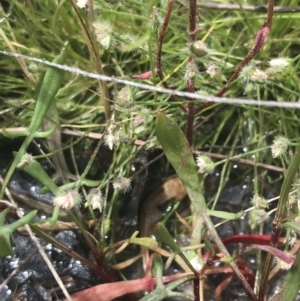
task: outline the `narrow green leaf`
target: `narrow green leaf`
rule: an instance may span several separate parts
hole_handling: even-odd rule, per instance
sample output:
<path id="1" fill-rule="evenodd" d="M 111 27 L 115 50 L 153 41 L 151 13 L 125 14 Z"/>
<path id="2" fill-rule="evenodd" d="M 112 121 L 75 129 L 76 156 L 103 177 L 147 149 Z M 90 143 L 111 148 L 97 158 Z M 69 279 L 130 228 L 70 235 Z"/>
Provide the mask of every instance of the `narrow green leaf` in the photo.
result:
<path id="1" fill-rule="evenodd" d="M 215 255 L 215 251 L 212 244 L 211 245 L 210 241 L 206 240 L 204 242 L 206 248 L 210 251 L 213 256 Z"/>
<path id="2" fill-rule="evenodd" d="M 300 234 L 300 226 L 293 222 L 286 222 L 284 223 L 279 225 L 280 228 L 287 228 L 293 230 L 299 234 Z"/>
<path id="3" fill-rule="evenodd" d="M 13 256 L 14 253 L 11 245 L 10 238 L 10 231 L 7 230 L 7 228 L 5 228 L 0 231 L 0 257 L 2 257 L 8 255 Z"/>
<path id="4" fill-rule="evenodd" d="M 167 158 L 172 165 L 181 180 L 194 207 L 196 218 L 196 222 L 191 237 L 190 245 L 196 245 L 200 243 L 201 239 L 201 230 L 204 223 L 210 235 L 220 249 L 226 256 L 231 257 L 218 235 L 207 211 L 208 211 L 204 197 L 201 188 L 198 177 L 196 164 L 194 160 L 193 155 L 188 142 L 180 128 L 175 122 L 167 118 L 162 112 L 157 112 L 156 129 L 157 138 L 163 149 Z M 253 300 L 256 300 L 253 290 L 237 266 L 234 261 L 229 263 L 232 268 Z"/>
<path id="5" fill-rule="evenodd" d="M 24 225 L 29 223 L 36 215 L 38 211 L 36 210 L 32 210 L 34 211 L 30 211 L 29 213 L 24 216 L 20 218 L 14 222 L 4 227 L 6 227 L 12 233 L 20 227 L 24 226 Z"/>
<path id="6" fill-rule="evenodd" d="M 157 239 L 165 244 L 170 247 L 173 252 L 177 254 L 182 252 L 180 248 L 174 240 L 174 239 L 170 234 L 166 227 L 161 223 L 159 223 L 155 226 L 154 230 L 154 234 L 157 238 Z"/>
<path id="7" fill-rule="evenodd" d="M 21 169 L 23 169 L 29 174 L 33 177 L 41 182 L 44 186 L 48 187 L 50 191 L 54 194 L 56 194 L 58 190 L 58 188 L 54 181 L 52 180 L 43 168 L 39 162 L 34 159 L 32 159 L 30 163 L 26 165 Z M 22 158 L 27 155 L 25 154 Z"/>
<path id="8" fill-rule="evenodd" d="M 223 211 L 209 210 L 208 213 L 209 215 L 220 218 L 227 220 L 234 220 L 238 219 L 243 216 L 244 212 L 236 213 L 225 212 Z"/>
<path id="9" fill-rule="evenodd" d="M 142 298 L 141 297 L 140 301 L 158 301 L 163 300 L 168 297 L 171 297 L 175 294 L 172 290 L 186 282 L 192 280 L 196 277 L 193 275 L 187 275 L 166 285 L 165 284 L 162 288 L 161 286 L 156 287 L 156 289 Z M 180 295 L 186 298 L 188 300 L 194 300 L 194 296 L 186 294 L 182 295 Z"/>
<path id="10" fill-rule="evenodd" d="M 178 125 L 161 112 L 158 112 L 156 120 L 156 130 L 157 138 L 163 149 L 168 160 L 172 165 L 182 182 L 193 205 L 197 218 L 196 223 L 191 238 L 191 245 L 199 244 L 201 240 L 201 231 L 203 223 L 202 219 L 206 209 L 206 205 L 197 173 L 197 169 L 189 143 Z"/>
<path id="11" fill-rule="evenodd" d="M 0 213 L 0 257 L 8 255 L 13 255 L 14 253 L 11 245 L 10 238 L 10 237 L 16 229 L 28 223 L 34 218 L 37 213 L 37 210 L 32 211 L 15 222 L 8 225 L 4 225 L 5 219 L 6 214 L 8 213 L 9 209 L 6 209 Z"/>
<path id="12" fill-rule="evenodd" d="M 129 239 L 130 243 L 139 245 L 143 246 L 152 250 L 156 250 L 158 247 L 158 243 L 153 239 L 149 237 L 144 237 L 140 238 L 131 238 Z"/>
<path id="13" fill-rule="evenodd" d="M 158 140 L 162 147 L 164 151 L 167 158 L 172 165 L 178 175 L 182 181 L 192 202 L 197 213 L 200 213 L 199 202 L 195 202 L 195 199 L 200 200 L 202 208 L 203 210 L 206 206 L 204 196 L 203 196 L 199 182 L 196 163 L 195 163 L 191 149 L 187 140 L 179 126 L 176 123 L 161 112 L 158 112 L 156 122 L 156 131 Z"/>
<path id="14" fill-rule="evenodd" d="M 174 240 L 174 239 L 171 235 L 167 229 L 162 223 L 158 223 L 155 227 L 154 230 L 154 234 L 157 238 L 157 239 L 165 244 L 171 248 L 172 252 L 175 252 L 173 253 L 178 254 L 191 270 L 192 271 L 196 274 L 197 274 L 197 272 L 188 259 L 182 252 L 180 248 Z"/>

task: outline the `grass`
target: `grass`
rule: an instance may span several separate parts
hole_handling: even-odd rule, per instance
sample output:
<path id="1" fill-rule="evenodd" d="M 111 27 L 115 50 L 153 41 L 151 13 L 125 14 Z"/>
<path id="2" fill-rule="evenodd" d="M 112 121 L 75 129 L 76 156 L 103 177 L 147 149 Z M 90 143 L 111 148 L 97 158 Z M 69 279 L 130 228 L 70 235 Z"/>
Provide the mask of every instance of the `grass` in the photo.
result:
<path id="1" fill-rule="evenodd" d="M 186 115 L 180 108 L 201 108 L 202 101 L 179 97 L 176 103 L 169 94 L 124 85 L 113 81 L 100 81 L 67 71 L 55 102 L 59 119 L 51 121 L 60 126 L 58 132 L 61 136 L 53 150 L 48 146 L 54 141 L 52 136 L 44 141 L 44 151 L 50 155 L 58 155 L 63 148 L 68 155 L 67 168 L 62 167 L 65 178 L 58 187 L 57 197 L 69 190 L 69 186 L 83 194 L 83 204 L 89 199 L 86 217 L 97 221 L 92 240 L 85 234 L 86 243 L 92 248 L 97 265 L 103 264 L 103 253 L 125 243 L 138 243 L 153 249 L 157 247 L 152 239 L 142 241 L 137 238 L 123 237 L 122 242 L 118 240 L 116 223 L 126 187 L 119 186 L 114 190 L 111 184 L 120 185 L 115 179 L 131 178 L 133 190 L 144 170 L 134 172 L 131 167 L 143 143 L 152 150 L 157 146 L 155 120 L 157 110 L 163 111 L 185 131 L 194 151 L 204 151 L 209 154 L 221 175 L 213 207 L 218 204 L 218 196 L 222 189 L 229 185 L 234 171 L 232 158 L 238 155 L 252 163 L 242 167 L 241 175 L 234 181 L 253 186 L 253 195 L 261 195 L 265 193 L 264 181 L 282 186 L 283 193 L 289 192 L 291 185 L 296 185 L 298 168 L 291 168 L 291 161 L 296 162 L 299 131 L 299 111 L 296 107 L 299 99 L 299 61 L 298 44 L 300 12 L 277 12 L 276 7 L 269 36 L 263 48 L 230 84 L 224 96 L 241 100 L 252 99 L 262 101 L 275 100 L 279 103 L 295 103 L 295 108 L 284 108 L 232 104 L 211 104 L 198 111 L 193 118 Z M 89 1 L 89 8 L 77 8 L 75 1 L 54 1 L 28 0 L 23 2 L 12 0 L 1 5 L 0 49 L 51 61 L 65 48 L 67 58 L 66 65 L 90 72 L 160 87 L 164 85 L 174 90 L 195 92 L 204 95 L 217 95 L 250 51 L 257 33 L 266 19 L 266 14 L 243 9 L 245 3 L 241 1 L 229 3 L 239 5 L 236 10 L 203 8 L 199 1 L 195 17 L 195 32 L 189 35 L 189 1 L 174 2 L 171 14 L 162 35 L 163 24 L 171 3 L 167 1 Z M 0 67 L 1 94 L 0 98 L 1 128 L 28 128 L 34 113 L 39 84 L 47 66 L 1 54 Z M 273 158 L 270 147 L 275 137 L 283 135 L 292 141 L 285 156 Z M 286 201 L 281 194 L 280 205 L 281 216 L 276 216 L 276 230 L 286 215 L 292 215 L 285 205 Z M 92 209 L 90 188 L 97 188 L 102 211 Z M 283 58 L 289 64 L 279 71 L 270 70 L 270 60 Z M 2 148 L 15 147 L 13 141 L 1 135 L 0 144 Z M 165 159 L 158 159 L 163 171 L 162 178 L 170 174 L 170 169 Z M 78 217 L 76 209 L 71 218 L 84 233 L 85 226 Z M 112 148 L 109 154 L 110 165 L 103 169 L 104 149 Z M 297 6 L 297 1 L 282 1 L 281 7 Z M 156 63 L 160 39 L 162 43 L 161 64 Z M 104 262 L 109 266 L 115 264 L 111 253 Z M 204 42 L 202 50 L 197 46 L 191 46 L 196 40 Z M 97 135 L 99 142 L 88 139 L 84 135 Z M 253 234 L 261 234 L 261 227 L 257 224 Z M 257 271 L 266 277 L 268 273 L 258 266 Z M 249 5 L 266 5 L 261 1 L 252 1 Z M 274 172 L 273 167 L 282 167 L 283 173 Z M 186 220 L 193 229 L 191 213 Z M 47 240 L 52 239 L 47 235 L 36 231 Z M 157 73 L 157 66 L 161 67 L 162 74 Z M 201 178 L 201 183 L 205 182 L 206 173 Z M 90 267 L 97 269 L 94 263 L 88 263 Z M 6 166 L 1 172 L 3 178 L 6 171 Z M 151 278 L 144 278 L 147 286 Z M 145 76 L 151 70 L 154 76 Z M 266 289 L 263 284 L 260 295 Z M 96 153 L 100 147 L 100 158 Z M 74 176 L 69 177 L 70 169 Z M 173 292 L 171 287 L 165 291 Z"/>

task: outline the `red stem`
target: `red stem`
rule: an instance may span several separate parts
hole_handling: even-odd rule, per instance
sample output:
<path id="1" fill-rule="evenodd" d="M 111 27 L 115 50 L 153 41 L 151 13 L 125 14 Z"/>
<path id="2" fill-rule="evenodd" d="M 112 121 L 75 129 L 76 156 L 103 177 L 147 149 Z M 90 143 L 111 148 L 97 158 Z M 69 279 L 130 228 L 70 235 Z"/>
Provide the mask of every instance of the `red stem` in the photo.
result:
<path id="1" fill-rule="evenodd" d="M 267 40 L 271 27 L 273 18 L 274 6 L 274 0 L 269 0 L 268 3 L 268 13 L 267 20 L 261 27 L 258 31 L 255 40 L 251 49 L 244 59 L 240 64 L 234 73 L 231 77 L 227 82 L 226 85 L 214 96 L 222 97 L 228 89 L 228 85 L 232 82 L 237 79 L 241 71 L 263 48 Z M 202 104 L 194 110 L 196 114 L 213 103 L 210 102 L 206 102 L 205 104 Z"/>
<path id="2" fill-rule="evenodd" d="M 191 45 L 196 41 L 196 21 L 197 13 L 196 0 L 190 0 L 189 3 L 189 33 L 188 44 Z M 187 120 L 186 133 L 187 141 L 188 139 L 190 145 L 192 145 L 193 133 L 194 115 L 195 117 L 194 106 L 194 101 L 193 99 L 189 99 L 189 101 L 186 113 L 187 113 Z M 187 91 L 191 93 L 195 93 L 195 84 L 193 79 L 188 79 L 187 82 Z M 190 56 L 188 62 L 188 64 L 195 64 L 194 56 Z"/>

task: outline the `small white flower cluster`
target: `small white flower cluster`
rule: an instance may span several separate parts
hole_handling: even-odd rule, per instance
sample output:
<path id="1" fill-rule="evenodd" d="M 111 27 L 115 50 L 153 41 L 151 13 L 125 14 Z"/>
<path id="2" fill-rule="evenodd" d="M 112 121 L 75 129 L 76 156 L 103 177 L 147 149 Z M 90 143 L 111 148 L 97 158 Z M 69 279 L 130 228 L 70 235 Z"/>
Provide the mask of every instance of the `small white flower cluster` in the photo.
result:
<path id="1" fill-rule="evenodd" d="M 110 122 L 107 129 L 107 134 L 104 139 L 104 144 L 111 150 L 113 150 L 114 146 L 118 146 L 119 145 L 121 140 L 124 139 L 124 135 L 120 128 L 117 128 L 117 126 L 115 122 L 115 118 L 114 113 L 111 118 Z"/>
<path id="2" fill-rule="evenodd" d="M 290 144 L 291 143 L 289 139 L 281 135 L 280 136 L 276 136 L 271 147 L 271 150 L 273 158 L 276 158 L 284 155 L 287 149 Z"/>
<path id="3" fill-rule="evenodd" d="M 63 209 L 68 210 L 72 209 L 75 206 L 79 204 L 80 204 L 81 200 L 80 194 L 75 190 L 69 190 L 71 191 L 67 191 L 63 192 L 55 197 L 53 200 L 53 205 L 56 206 L 57 206 Z"/>
<path id="4" fill-rule="evenodd" d="M 262 209 L 269 208 L 268 203 L 265 198 L 256 194 L 255 194 L 252 199 L 251 202 L 254 207 L 258 209 L 264 208 Z"/>
<path id="5" fill-rule="evenodd" d="M 95 189 L 91 189 L 87 197 L 87 200 L 85 204 L 85 207 L 91 206 L 92 210 L 99 209 L 100 212 L 102 212 L 102 208 L 104 201 L 103 197 L 102 196 L 101 190 L 98 188 L 93 188 Z"/>
<path id="6" fill-rule="evenodd" d="M 106 49 L 108 49 L 113 43 L 113 36 L 112 32 L 113 32 L 111 24 L 108 22 L 94 22 L 93 25 L 95 34 L 98 42 Z"/>
<path id="7" fill-rule="evenodd" d="M 220 67 L 219 66 L 215 64 L 210 64 L 212 65 L 209 65 L 206 71 L 206 73 L 210 75 L 211 78 L 213 78 L 217 75 L 218 75 L 220 71 Z"/>
<path id="8" fill-rule="evenodd" d="M 269 63 L 270 67 L 269 72 L 282 72 L 288 65 L 289 67 L 289 60 L 285 58 L 274 58 L 276 59 L 272 59 Z"/>
<path id="9" fill-rule="evenodd" d="M 264 210 L 266 209 L 255 209 L 254 211 L 254 215 L 256 220 L 258 224 L 262 224 L 267 221 L 268 221 L 270 217 L 269 213 Z"/>
<path id="10" fill-rule="evenodd" d="M 254 82 L 262 83 L 266 82 L 266 81 L 268 78 L 268 76 L 266 72 L 261 70 L 257 68 L 253 70 L 250 74 L 250 80 Z"/>
<path id="11" fill-rule="evenodd" d="M 253 216 L 257 224 L 261 224 L 269 220 L 270 216 L 270 214 L 264 210 L 267 208 L 268 208 L 268 204 L 265 198 L 256 194 L 253 197 L 251 202 L 255 208 L 253 211 Z"/>
<path id="12" fill-rule="evenodd" d="M 80 9 L 85 8 L 88 4 L 88 0 L 77 0 L 76 4 Z"/>
<path id="13" fill-rule="evenodd" d="M 125 193 L 129 191 L 131 188 L 131 179 L 125 177 L 119 176 L 112 181 L 113 188 L 119 192 Z"/>
<path id="14" fill-rule="evenodd" d="M 192 62 L 187 62 L 185 75 L 184 78 L 186 80 L 191 80 L 195 78 L 199 72 L 198 69 L 197 65 L 194 61 Z"/>
<path id="15" fill-rule="evenodd" d="M 198 172 L 200 173 L 204 173 L 213 171 L 215 167 L 214 163 L 211 159 L 210 157 L 202 155 L 201 155 L 197 157 L 196 162 L 198 168 Z"/>
<path id="16" fill-rule="evenodd" d="M 127 112 L 131 111 L 134 107 L 134 92 L 132 88 L 128 86 L 124 86 L 117 94 L 116 100 L 114 108 L 118 111 L 123 112 Z"/>
<path id="17" fill-rule="evenodd" d="M 278 74 L 282 73 L 285 68 L 290 64 L 288 59 L 284 58 L 274 58 L 276 59 L 272 59 L 269 63 L 270 67 L 265 70 L 261 70 L 261 69 L 255 67 L 252 63 L 244 67 L 241 71 L 239 75 L 239 77 L 244 84 L 246 85 L 245 88 L 245 92 L 249 92 L 253 90 L 253 88 L 257 85 L 266 83 L 269 77 Z"/>
<path id="18" fill-rule="evenodd" d="M 112 130 L 109 130 L 109 133 L 106 135 L 105 140 L 105 145 L 111 150 L 113 150 L 114 146 L 118 146 L 120 143 L 121 138 L 122 136 L 122 132 L 119 130 L 113 132 Z"/>
<path id="19" fill-rule="evenodd" d="M 266 82 L 267 78 L 268 78 L 268 74 L 264 71 L 257 68 L 252 64 L 249 64 L 242 69 L 239 75 L 239 77 L 243 83 L 247 84 L 245 85 L 254 84 L 258 84 Z"/>

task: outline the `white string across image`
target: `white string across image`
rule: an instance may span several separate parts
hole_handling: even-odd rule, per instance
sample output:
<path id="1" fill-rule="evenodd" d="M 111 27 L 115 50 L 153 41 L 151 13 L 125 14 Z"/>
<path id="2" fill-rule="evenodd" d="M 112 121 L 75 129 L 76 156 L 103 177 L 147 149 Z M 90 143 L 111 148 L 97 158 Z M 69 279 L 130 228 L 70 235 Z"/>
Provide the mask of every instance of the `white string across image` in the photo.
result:
<path id="1" fill-rule="evenodd" d="M 3 51 L 0 50 L 0 54 L 18 58 L 38 63 L 64 70 L 73 73 L 87 77 L 100 80 L 109 82 L 113 82 L 134 87 L 145 90 L 158 92 L 159 93 L 165 93 L 171 95 L 175 95 L 181 97 L 204 101 L 207 101 L 215 103 L 219 103 L 235 105 L 245 105 L 256 106 L 273 107 L 293 109 L 300 109 L 300 102 L 290 102 L 286 101 L 284 102 L 280 102 L 273 100 L 265 101 L 251 100 L 235 98 L 231 98 L 219 97 L 203 95 L 196 93 L 185 92 L 176 90 L 168 89 L 161 87 L 154 86 L 146 84 L 142 84 L 137 82 L 104 75 L 101 75 L 85 71 L 78 68 L 70 67 L 66 65 L 62 65 L 56 64 L 46 60 L 11 52 Z"/>

